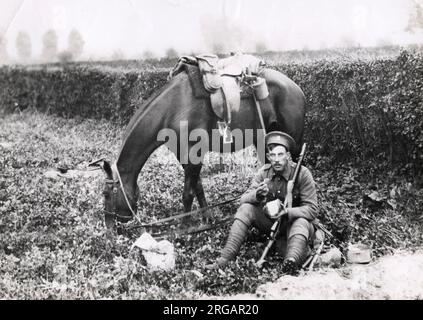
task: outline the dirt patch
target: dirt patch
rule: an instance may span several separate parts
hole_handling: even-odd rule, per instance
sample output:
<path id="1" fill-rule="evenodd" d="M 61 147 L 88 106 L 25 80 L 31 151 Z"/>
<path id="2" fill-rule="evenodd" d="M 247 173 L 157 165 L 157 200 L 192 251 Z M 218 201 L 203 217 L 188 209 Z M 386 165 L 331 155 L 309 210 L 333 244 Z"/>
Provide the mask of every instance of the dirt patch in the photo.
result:
<path id="1" fill-rule="evenodd" d="M 337 269 L 324 269 L 302 274 L 298 277 L 288 276 L 283 276 L 273 283 L 267 283 L 258 287 L 255 294 L 242 294 L 231 296 L 219 297 L 219 299 L 282 299 L 319 299 L 323 300 L 332 299 L 423 299 L 423 278 L 421 274 L 423 270 L 423 248 L 415 252 L 399 252 L 390 256 L 385 256 L 367 265 L 350 265 Z"/>

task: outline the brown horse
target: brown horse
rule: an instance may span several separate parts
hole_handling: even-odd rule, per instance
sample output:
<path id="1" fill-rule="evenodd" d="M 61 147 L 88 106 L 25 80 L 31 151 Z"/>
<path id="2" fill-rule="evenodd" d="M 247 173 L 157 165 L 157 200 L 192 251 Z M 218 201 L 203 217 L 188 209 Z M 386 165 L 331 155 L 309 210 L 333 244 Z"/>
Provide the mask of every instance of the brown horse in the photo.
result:
<path id="1" fill-rule="evenodd" d="M 131 219 L 136 212 L 136 207 L 139 191 L 137 184 L 137 178 L 143 166 L 153 151 L 166 142 L 158 139 L 158 134 L 162 129 L 167 128 L 174 131 L 179 139 L 181 138 L 181 122 L 187 123 L 189 132 L 195 129 L 203 129 L 211 136 L 216 126 L 218 119 L 211 108 L 210 99 L 200 99 L 195 97 L 187 73 L 181 72 L 165 84 L 165 86 L 138 109 L 131 119 L 126 129 L 122 146 L 115 164 L 111 166 L 108 162 L 104 160 L 103 167 L 107 175 L 104 192 L 105 202 L 106 226 L 112 226 L 116 218 L 121 221 Z M 260 75 L 265 79 L 269 90 L 269 97 L 260 102 L 266 130 L 276 128 L 290 134 L 301 147 L 303 135 L 305 111 L 305 98 L 301 89 L 291 80 L 280 72 L 270 69 L 265 69 Z M 202 164 L 189 162 L 183 164 L 185 179 L 183 194 L 184 211 L 190 211 L 195 196 L 201 208 L 207 206 L 200 175 Z M 257 108 L 252 97 L 249 99 L 242 99 L 240 108 L 232 112 L 232 129 L 261 129 Z M 179 161 L 186 156 L 196 142 L 191 140 L 185 148 L 179 148 L 176 154 Z M 257 130 L 253 130 L 254 134 L 253 144 L 257 145 Z M 233 145 L 230 151 L 235 151 L 248 145 L 237 147 Z M 292 152 L 295 159 L 298 150 Z M 209 150 L 213 151 L 213 145 Z"/>

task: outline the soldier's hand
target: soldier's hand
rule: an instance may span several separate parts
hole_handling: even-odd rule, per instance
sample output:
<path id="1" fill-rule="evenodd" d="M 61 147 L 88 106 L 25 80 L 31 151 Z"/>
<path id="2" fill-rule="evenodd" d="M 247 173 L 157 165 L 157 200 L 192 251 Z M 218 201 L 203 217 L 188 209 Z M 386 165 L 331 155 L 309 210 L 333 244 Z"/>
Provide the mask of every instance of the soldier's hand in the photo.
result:
<path id="1" fill-rule="evenodd" d="M 281 202 L 281 207 L 280 216 L 287 215 L 288 213 L 286 206 L 282 203 Z"/>
<path id="2" fill-rule="evenodd" d="M 270 179 L 266 179 L 257 187 L 256 192 L 256 197 L 258 198 L 262 198 L 266 197 L 269 192 L 269 187 L 268 189 L 267 183 L 269 180 Z"/>

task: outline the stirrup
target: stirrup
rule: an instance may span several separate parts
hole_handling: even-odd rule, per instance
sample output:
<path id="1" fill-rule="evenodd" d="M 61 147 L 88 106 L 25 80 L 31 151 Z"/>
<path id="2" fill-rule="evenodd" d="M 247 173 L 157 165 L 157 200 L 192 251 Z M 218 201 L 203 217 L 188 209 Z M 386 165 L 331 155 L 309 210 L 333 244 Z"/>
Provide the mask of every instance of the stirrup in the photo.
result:
<path id="1" fill-rule="evenodd" d="M 229 143 L 233 143 L 233 136 L 229 126 L 226 122 L 218 121 L 217 123 L 218 125 L 219 133 L 222 137 L 223 135 L 223 143 L 227 144 Z"/>

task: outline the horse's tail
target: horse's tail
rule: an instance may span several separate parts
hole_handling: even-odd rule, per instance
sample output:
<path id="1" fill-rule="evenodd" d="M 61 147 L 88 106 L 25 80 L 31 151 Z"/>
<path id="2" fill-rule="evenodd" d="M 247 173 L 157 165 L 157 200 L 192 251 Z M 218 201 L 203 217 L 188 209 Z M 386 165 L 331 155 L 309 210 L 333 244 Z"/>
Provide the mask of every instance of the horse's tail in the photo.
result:
<path id="1" fill-rule="evenodd" d="M 278 130 L 285 132 L 292 136 L 296 142 L 296 146 L 295 150 L 292 150 L 292 155 L 295 160 L 298 156 L 303 142 L 304 125 L 305 119 L 305 106 L 306 100 L 303 92 L 297 84 L 280 72 L 270 69 L 266 69 L 263 74 L 270 89 L 274 92 L 274 96 L 272 98 L 272 102 L 275 112 L 277 120 L 277 123 L 270 124 L 269 129 Z"/>

